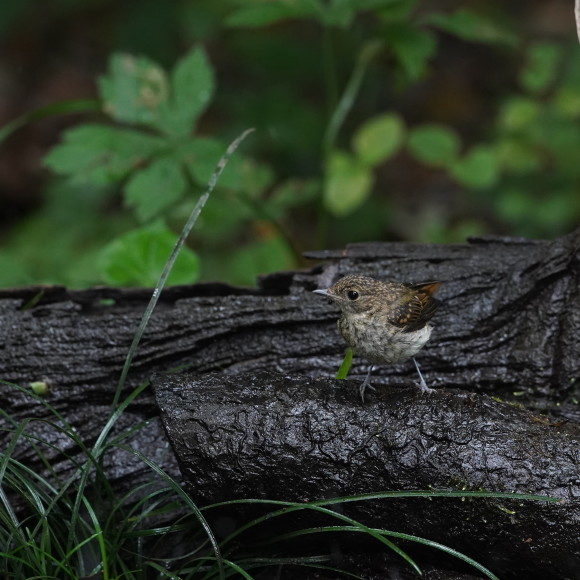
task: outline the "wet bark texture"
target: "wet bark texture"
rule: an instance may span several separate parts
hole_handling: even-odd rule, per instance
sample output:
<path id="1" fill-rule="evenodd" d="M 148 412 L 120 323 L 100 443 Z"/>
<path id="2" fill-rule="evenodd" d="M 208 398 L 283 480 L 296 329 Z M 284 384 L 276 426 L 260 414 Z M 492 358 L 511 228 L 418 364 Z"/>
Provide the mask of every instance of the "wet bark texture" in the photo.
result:
<path id="1" fill-rule="evenodd" d="M 360 404 L 355 382 L 245 373 L 234 376 L 219 374 L 165 378 L 153 382 L 167 431 L 191 495 L 203 505 L 239 498 L 273 499 L 298 502 L 390 490 L 435 489 L 531 492 L 563 499 L 559 504 L 503 499 L 387 499 L 338 504 L 340 512 L 367 525 L 425 537 L 464 551 L 498 572 L 501 578 L 573 578 L 580 570 L 580 480 L 579 476 L 580 424 L 553 425 L 540 416 L 481 395 L 444 389 L 424 395 L 415 387 L 386 387 L 376 394 L 371 404 Z M 317 515 L 303 518 L 302 525 L 337 525 L 341 522 Z"/>
<path id="2" fill-rule="evenodd" d="M 436 246 L 389 243 L 354 244 L 341 251 L 316 252 L 309 255 L 324 262 L 308 272 L 285 272 L 263 278 L 258 289 L 242 289 L 215 284 L 168 288 L 163 294 L 139 347 L 123 395 L 157 373 L 157 392 L 178 393 L 158 375 L 177 369 L 190 373 L 186 384 L 208 389 L 204 399 L 205 411 L 219 407 L 214 375 L 209 372 L 221 372 L 224 382 L 244 379 L 238 390 L 252 398 L 252 378 L 269 371 L 274 386 L 283 374 L 290 385 L 298 379 L 303 387 L 292 391 L 299 400 L 288 400 L 286 409 L 293 410 L 300 401 L 309 417 L 326 414 L 322 402 L 343 393 L 342 413 L 371 414 L 377 404 L 386 414 L 393 387 L 401 387 L 399 396 L 411 396 L 415 372 L 411 363 L 377 368 L 367 406 L 356 399 L 356 382 L 328 383 L 329 394 L 315 378 L 334 376 L 345 349 L 336 329 L 337 309 L 310 291 L 326 286 L 347 273 L 412 282 L 441 279 L 441 307 L 435 316 L 433 337 L 418 358 L 429 386 L 446 390 L 433 396 L 431 412 L 422 411 L 421 429 L 435 433 L 441 429 L 436 411 L 451 421 L 445 407 L 467 406 L 466 392 L 476 393 L 475 409 L 506 408 L 479 395 L 492 394 L 569 421 L 569 428 L 579 423 L 580 373 L 580 234 L 579 230 L 555 242 L 508 239 L 479 239 L 467 244 Z M 129 345 L 150 296 L 149 290 L 120 290 L 101 288 L 78 292 L 53 287 L 0 290 L 0 377 L 26 388 L 30 381 L 48 380 L 49 390 L 45 400 L 62 413 L 88 443 L 96 438 L 104 424 Z M 155 420 L 134 436 L 133 444 L 171 473 L 180 473 L 161 424 Z M 51 417 L 49 411 L 26 393 L 6 384 L 0 387 L 0 407 L 16 419 Z M 150 478 L 150 471 L 134 458 L 115 456 L 108 465 L 113 483 L 128 489 Z M 150 388 L 124 413 L 118 429 L 160 416 Z M 35 433 L 73 456 L 79 452 L 71 441 L 45 423 L 35 422 Z M 510 470 L 513 489 L 544 493 L 552 485 L 535 489 L 527 485 L 537 466 Z M 279 397 L 269 402 L 267 396 L 251 416 L 260 430 L 273 405 L 282 404 Z M 313 495 L 342 490 L 348 475 L 344 474 Z M 64 455 L 47 450 L 57 468 L 66 473 L 71 465 Z M 560 461 L 560 440 L 544 461 L 548 469 Z M 415 490 L 430 483 L 426 474 L 419 479 L 397 482 Z M 489 410 L 488 431 L 504 430 L 504 423 Z M 366 363 L 356 359 L 350 377 L 363 378 Z M 354 482 L 387 485 L 372 472 Z M 22 443 L 16 456 L 33 463 L 31 449 Z M 535 506 L 548 520 L 561 506 Z M 267 477 L 281 485 L 278 470 L 285 466 L 271 465 Z M 405 435 L 407 418 L 400 426 L 405 441 L 416 433 L 417 424 Z M 404 473 L 412 458 L 395 454 Z M 524 537 L 535 551 L 534 528 Z M 472 468 L 469 457 L 461 463 L 467 474 Z M 368 464 L 377 472 L 384 457 Z M 540 426 L 546 436 L 559 428 Z M 307 466 L 309 446 L 300 451 Z M 10 436 L 0 431 L 3 447 Z M 0 429 L 11 425 L 0 416 Z M 201 486 L 195 486 L 200 498 L 206 495 Z M 249 442 L 254 428 L 247 422 Z M 446 487 L 460 483 L 452 477 Z M 459 427 L 450 421 L 447 430 Z M 474 440 L 486 433 L 474 432 Z M 413 461 L 430 457 L 418 455 Z"/>

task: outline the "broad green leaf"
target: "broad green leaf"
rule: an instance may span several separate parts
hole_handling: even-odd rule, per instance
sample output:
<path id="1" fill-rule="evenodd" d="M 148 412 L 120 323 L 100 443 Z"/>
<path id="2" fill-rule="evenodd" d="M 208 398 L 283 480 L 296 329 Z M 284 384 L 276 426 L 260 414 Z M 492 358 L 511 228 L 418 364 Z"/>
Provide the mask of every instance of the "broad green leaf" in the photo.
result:
<path id="1" fill-rule="evenodd" d="M 545 42 L 537 42 L 528 49 L 526 65 L 519 75 L 519 79 L 522 86 L 530 92 L 535 93 L 547 89 L 553 82 L 559 70 L 559 62 L 562 56 L 562 48 L 555 43 Z"/>
<path id="2" fill-rule="evenodd" d="M 451 164 L 450 169 L 451 173 L 455 179 L 465 186 L 472 187 L 478 189 L 490 188 L 497 183 L 499 175 L 499 163 L 497 158 L 493 149 L 484 145 L 480 145 L 474 147 L 462 158 Z"/>
<path id="3" fill-rule="evenodd" d="M 136 131 L 101 125 L 92 125 L 88 124 L 68 129 L 63 136 L 63 143 L 57 145 L 45 156 L 43 161 L 49 168 L 58 173 L 69 176 L 76 183 L 89 183 L 97 185 L 109 185 L 117 182 L 126 177 L 129 172 L 145 163 L 150 158 L 166 146 L 162 139 Z"/>
<path id="4" fill-rule="evenodd" d="M 379 164 L 385 161 L 395 154 L 400 148 L 403 142 L 405 127 L 403 120 L 398 114 L 388 113 L 371 118 L 365 122 L 354 135 L 353 142 L 353 148 L 360 161 L 367 165 L 374 166 Z"/>
<path id="5" fill-rule="evenodd" d="M 124 189 L 125 203 L 134 209 L 139 220 L 144 222 L 157 215 L 181 198 L 188 186 L 184 175 L 182 166 L 173 158 L 163 157 L 153 161 L 146 167 L 135 173 L 128 182 Z"/>
<path id="6" fill-rule="evenodd" d="M 145 57 L 137 57 L 127 54 L 116 53 L 112 56 L 109 62 L 109 69 L 107 74 L 99 79 L 100 92 L 103 99 L 105 112 L 118 121 L 153 126 L 157 126 L 162 113 L 167 108 L 169 97 L 169 83 L 164 70 L 153 61 Z"/>
<path id="7" fill-rule="evenodd" d="M 106 283 L 113 285 L 151 287 L 155 285 L 172 250 L 176 240 L 176 235 L 159 222 L 148 226 L 134 230 L 116 239 L 103 249 L 99 258 L 98 265 Z M 186 284 L 193 283 L 199 276 L 199 260 L 195 252 L 183 247 L 175 263 L 168 280 L 168 284 Z"/>
<path id="8" fill-rule="evenodd" d="M 217 164 L 227 147 L 227 145 L 215 139 L 209 138 L 198 138 L 189 140 L 180 146 L 177 153 L 180 159 L 186 166 L 195 181 L 201 186 L 205 186 L 213 173 Z M 228 187 L 234 189 L 240 189 L 242 181 L 242 170 L 243 159 L 241 155 L 236 155 L 231 157 L 226 167 L 220 178 L 219 185 L 222 187 Z"/>
<path id="9" fill-rule="evenodd" d="M 537 124 L 541 113 L 541 109 L 540 105 L 537 101 L 530 98 L 522 97 L 513 97 L 505 102 L 501 108 L 498 117 L 498 124 L 500 128 L 509 132 L 519 132 Z"/>
<path id="10" fill-rule="evenodd" d="M 324 205 L 329 212 L 336 216 L 344 216 L 352 212 L 364 202 L 370 194 L 373 182 L 371 170 L 366 166 L 362 164 L 355 158 L 343 152 L 335 151 L 329 157 L 326 170 L 326 177 L 323 194 Z"/>
<path id="11" fill-rule="evenodd" d="M 205 110 L 213 97 L 215 89 L 215 80 L 213 70 L 204 50 L 200 48 L 196 48 L 180 60 L 175 67 L 171 75 L 171 95 L 168 108 L 164 112 L 160 120 L 161 128 L 171 135 L 178 136 L 187 136 L 192 132 L 199 117 Z"/>
<path id="12" fill-rule="evenodd" d="M 265 0 L 263 1 L 251 3 L 244 1 L 241 7 L 234 10 L 225 20 L 226 25 L 232 27 L 243 27 L 250 28 L 267 26 L 284 20 L 317 17 L 321 13 L 317 8 L 317 4 L 311 0 Z"/>
<path id="13" fill-rule="evenodd" d="M 451 14 L 446 14 L 438 13 L 430 15 L 427 21 L 431 24 L 462 39 L 470 41 L 515 46 L 519 45 L 519 39 L 515 34 L 503 28 L 495 22 L 483 16 L 465 9 L 459 9 Z"/>
<path id="14" fill-rule="evenodd" d="M 434 54 L 436 46 L 435 40 L 432 34 L 428 32 L 415 27 L 405 22 L 401 22 L 388 25 L 386 31 L 386 45 L 391 48 L 411 81 L 415 81 L 422 76 L 426 68 L 428 60 Z"/>
<path id="15" fill-rule="evenodd" d="M 455 161 L 458 155 L 460 147 L 460 140 L 456 133 L 450 128 L 433 124 L 426 124 L 413 129 L 410 131 L 407 144 L 410 151 L 421 161 L 428 164 L 439 166 L 445 166 Z"/>

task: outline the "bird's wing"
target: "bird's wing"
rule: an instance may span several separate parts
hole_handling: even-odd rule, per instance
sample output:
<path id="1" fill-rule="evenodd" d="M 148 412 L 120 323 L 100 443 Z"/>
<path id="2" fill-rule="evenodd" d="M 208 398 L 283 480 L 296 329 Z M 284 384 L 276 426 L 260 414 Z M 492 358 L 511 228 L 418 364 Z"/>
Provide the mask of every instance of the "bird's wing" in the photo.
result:
<path id="1" fill-rule="evenodd" d="M 406 332 L 410 332 L 418 330 L 424 327 L 433 316 L 441 302 L 431 295 L 440 287 L 441 282 L 428 282 L 423 284 L 408 285 L 409 291 L 399 298 L 393 305 L 389 318 L 389 322 Z"/>

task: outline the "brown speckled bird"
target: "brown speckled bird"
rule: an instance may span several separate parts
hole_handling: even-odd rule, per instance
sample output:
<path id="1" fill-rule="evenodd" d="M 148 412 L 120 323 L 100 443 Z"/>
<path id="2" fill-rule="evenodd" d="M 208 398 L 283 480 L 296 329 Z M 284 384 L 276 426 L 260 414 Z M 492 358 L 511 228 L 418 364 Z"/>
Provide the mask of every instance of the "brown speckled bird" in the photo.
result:
<path id="1" fill-rule="evenodd" d="M 374 364 L 386 363 L 397 364 L 412 358 L 420 378 L 419 386 L 423 392 L 430 392 L 414 357 L 430 338 L 432 327 L 429 322 L 441 302 L 431 295 L 440 287 L 441 282 L 430 282 L 419 284 L 403 284 L 395 282 L 382 282 L 369 277 L 349 275 L 341 279 L 328 289 L 313 291 L 330 299 L 338 305 L 342 313 L 338 323 L 339 331 L 354 353 L 367 359 L 371 364 L 366 377 L 360 387 L 360 394 L 363 401 L 365 389 L 370 386 L 370 377 Z"/>

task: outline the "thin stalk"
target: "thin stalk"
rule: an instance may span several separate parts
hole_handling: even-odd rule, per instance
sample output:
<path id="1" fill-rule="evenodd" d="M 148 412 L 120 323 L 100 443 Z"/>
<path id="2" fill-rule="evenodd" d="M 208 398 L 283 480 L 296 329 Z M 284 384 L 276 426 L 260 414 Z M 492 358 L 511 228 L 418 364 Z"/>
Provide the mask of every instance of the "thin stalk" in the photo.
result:
<path id="1" fill-rule="evenodd" d="M 323 141 L 323 149 L 326 159 L 335 145 L 337 135 L 344 122 L 346 117 L 352 108 L 357 97 L 364 77 L 369 64 L 380 51 L 383 46 L 383 42 L 379 40 L 372 40 L 365 44 L 361 50 L 351 76 L 331 117 L 326 130 Z"/>
<path id="2" fill-rule="evenodd" d="M 214 172 L 209 180 L 207 189 L 197 202 L 178 239 L 154 289 L 151 299 L 144 313 L 129 350 L 125 362 L 112 404 L 112 411 L 117 407 L 123 387 L 139 343 L 165 284 L 176 259 L 189 234 L 222 173 L 225 168 L 230 157 L 240 144 L 254 129 L 248 129 L 232 142 L 218 163 Z"/>

